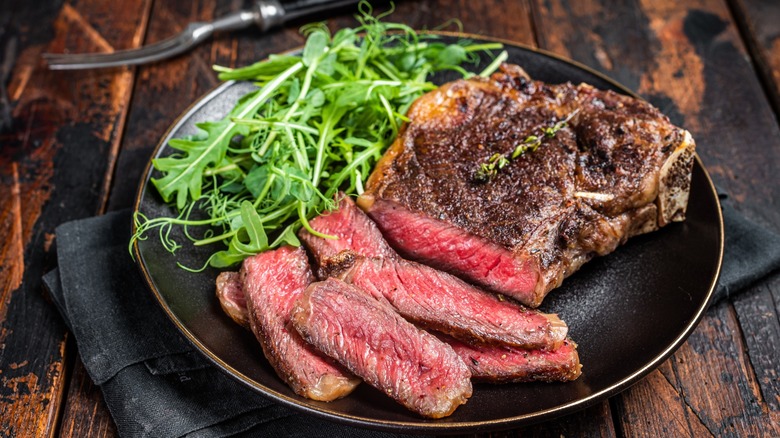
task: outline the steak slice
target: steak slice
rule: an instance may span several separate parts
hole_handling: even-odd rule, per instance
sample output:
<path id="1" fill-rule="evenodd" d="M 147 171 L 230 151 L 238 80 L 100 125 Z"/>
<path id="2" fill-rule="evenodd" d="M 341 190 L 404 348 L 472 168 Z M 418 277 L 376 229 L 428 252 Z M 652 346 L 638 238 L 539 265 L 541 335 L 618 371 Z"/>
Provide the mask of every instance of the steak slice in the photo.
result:
<path id="1" fill-rule="evenodd" d="M 377 165 L 357 203 L 373 218 L 392 247 L 405 257 L 428 264 L 514 298 L 530 306 L 538 306 L 545 295 L 590 258 L 609 253 L 632 236 L 651 231 L 670 222 L 683 220 L 687 203 L 695 145 L 688 132 L 671 124 L 658 110 L 646 102 L 582 84 L 553 85 L 532 80 L 520 67 L 506 64 L 491 77 L 454 81 L 419 98 L 408 111 L 409 122 Z M 534 139 L 542 138 L 537 150 L 528 151 L 498 166 L 495 175 L 486 182 L 480 168 L 494 157 L 510 157 L 517 147 Z M 560 122 L 572 117 L 563 127 Z"/>
<path id="2" fill-rule="evenodd" d="M 528 349 L 555 350 L 564 342 L 568 329 L 565 323 L 555 315 L 542 313 L 505 300 L 477 289 L 456 277 L 421 264 L 398 259 L 365 258 L 346 251 L 330 259 L 326 264 L 329 275 L 338 278 L 363 290 L 378 300 L 386 300 L 401 316 L 418 325 L 445 333 L 468 342 L 513 346 Z"/>
<path id="3" fill-rule="evenodd" d="M 351 198 L 340 192 L 336 197 L 339 205 L 336 210 L 322 214 L 310 220 L 310 226 L 317 232 L 337 237 L 333 239 L 325 239 L 308 233 L 305 228 L 301 228 L 298 234 L 312 252 L 323 258 L 334 256 L 345 250 L 350 250 L 367 257 L 374 257 L 397 258 L 397 254 L 386 242 L 377 226 L 364 212 L 360 210 Z"/>
<path id="4" fill-rule="evenodd" d="M 339 280 L 330 278 L 310 285 L 297 303 L 292 316 L 292 323 L 305 339 L 319 350 L 338 361 L 350 370 L 409 409 L 426 417 L 441 418 L 449 415 L 460 405 L 465 403 L 472 393 L 469 370 L 450 346 L 430 334 L 419 329 L 399 316 L 386 302 L 376 300 L 358 289 Z"/>
<path id="5" fill-rule="evenodd" d="M 493 345 L 474 345 L 465 343 L 454 338 L 440 333 L 434 333 L 438 338 L 452 347 L 465 363 L 472 373 L 472 379 L 485 382 L 498 383 L 540 381 L 566 381 L 575 380 L 581 373 L 581 367 L 576 350 L 576 344 L 567 338 L 556 351 L 534 350 Z M 222 287 L 234 288 L 235 293 L 227 294 L 218 293 L 223 309 L 229 309 L 237 314 L 230 316 L 237 321 L 242 319 L 248 321 L 246 303 L 237 273 L 228 273 L 236 275 L 226 276 Z M 223 300 L 231 301 L 226 304 Z"/>
<path id="6" fill-rule="evenodd" d="M 545 382 L 560 382 L 573 381 L 581 375 L 581 366 L 575 343 L 569 339 L 565 340 L 559 348 L 553 351 L 537 350 L 529 350 L 505 346 L 480 345 L 468 344 L 444 335 L 437 335 L 439 338 L 449 344 L 467 365 L 471 372 L 473 380 L 494 383 L 513 383 L 538 381 Z"/>
<path id="7" fill-rule="evenodd" d="M 237 272 L 231 272 L 227 271 L 219 274 L 216 280 L 216 291 L 219 302 L 223 310 L 234 322 L 248 329 L 250 329 L 246 300 L 241 284 L 240 274 Z"/>
<path id="8" fill-rule="evenodd" d="M 244 260 L 241 270 L 242 288 L 245 296 L 251 329 L 260 343 L 266 357 L 277 373 L 298 395 L 320 401 L 330 401 L 349 395 L 360 381 L 339 365 L 316 351 L 302 339 L 290 324 L 290 316 L 295 303 L 313 279 L 304 248 L 281 247 L 275 250 L 264 252 Z"/>
<path id="9" fill-rule="evenodd" d="M 503 344 L 532 349 L 555 349 L 565 340 L 568 328 L 557 316 L 529 309 L 480 290 L 451 275 L 421 264 L 401 259 L 387 244 L 375 224 L 347 197 L 342 196 L 337 210 L 313 219 L 309 224 L 318 232 L 334 235 L 339 239 L 327 239 L 313 235 L 302 228 L 298 236 L 309 248 L 320 265 L 318 272 L 320 278 L 337 277 L 364 290 L 378 299 L 385 299 L 405 318 L 424 327 L 447 333 L 457 338 L 472 342 Z"/>

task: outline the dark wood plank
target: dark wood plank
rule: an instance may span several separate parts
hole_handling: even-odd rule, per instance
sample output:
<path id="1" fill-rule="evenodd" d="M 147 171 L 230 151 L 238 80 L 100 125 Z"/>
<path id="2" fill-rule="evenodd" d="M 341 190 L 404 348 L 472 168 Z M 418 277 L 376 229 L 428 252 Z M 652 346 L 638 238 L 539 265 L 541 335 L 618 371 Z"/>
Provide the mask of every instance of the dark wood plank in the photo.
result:
<path id="1" fill-rule="evenodd" d="M 740 331 L 731 329 L 736 325 L 736 316 L 732 306 L 725 302 L 712 309 L 688 341 L 674 356 L 672 364 L 679 389 L 686 403 L 705 427 L 716 436 L 779 436 L 780 425 L 777 421 L 778 413 L 763 401 L 749 358 L 744 354 L 745 346 Z"/>
<path id="2" fill-rule="evenodd" d="M 56 52 L 65 50 L 92 51 L 132 47 L 140 42 L 139 24 L 143 11 L 142 2 L 128 1 L 118 5 L 86 0 L 64 4 L 49 20 L 34 14 L 16 19 L 22 48 L 11 76 L 8 94 L 13 103 L 14 129 L 0 135 L 0 234 L 9 238 L 0 240 L 0 289 L 3 295 L 0 304 L 0 434 L 6 436 L 49 436 L 55 433 L 64 389 L 66 331 L 57 313 L 42 292 L 40 276 L 54 264 L 52 247 L 54 227 L 64 221 L 97 213 L 101 204 L 101 188 L 110 163 L 111 152 L 118 144 L 132 84 L 132 74 L 127 68 L 110 72 L 70 73 L 52 73 L 43 68 L 37 57 L 44 49 Z M 51 45 L 45 44 L 47 34 L 54 36 Z M 36 2 L 29 2 L 30 11 L 37 7 Z"/>
<path id="3" fill-rule="evenodd" d="M 113 210 L 129 207 L 132 203 L 137 185 L 150 153 L 171 122 L 196 98 L 216 85 L 217 81 L 210 68 L 213 63 L 232 65 L 235 52 L 236 40 L 234 36 L 226 35 L 216 38 L 213 43 L 204 44 L 185 56 L 157 64 L 139 67 L 136 74 L 134 91 L 121 150 L 113 176 L 106 179 L 106 185 L 111 184 L 111 191 L 104 207 Z M 71 378 L 62 420 L 61 435 L 77 437 L 86 436 L 116 436 L 117 431 L 100 391 L 91 381 L 81 361 L 76 360 Z M 187 23 L 195 21 L 206 21 L 241 7 L 241 1 L 223 2 L 205 0 L 201 2 L 156 2 L 150 11 L 145 43 L 149 44 L 161 40 L 182 29 Z"/>
<path id="4" fill-rule="evenodd" d="M 768 281 L 762 282 L 740 296 L 734 299 L 734 307 L 740 324 L 759 388 L 758 395 L 769 407 L 771 412 L 777 414 L 780 410 L 780 357 L 780 329 L 777 322 L 780 318 L 780 274 L 775 273 Z M 780 413 L 776 417 L 780 422 Z"/>
<path id="5" fill-rule="evenodd" d="M 780 3 L 769 0 L 730 0 L 733 12 L 741 29 L 743 38 L 746 43 L 766 91 L 769 96 L 776 114 L 780 117 L 780 32 L 777 27 L 780 22 Z"/>
<path id="6" fill-rule="evenodd" d="M 677 389 L 665 376 L 671 369 L 670 363 L 666 362 L 662 367 L 668 369 L 667 373 L 658 370 L 654 371 L 625 394 L 622 401 L 617 403 L 617 414 L 621 421 L 622 431 L 625 436 L 637 436 L 678 437 L 687 436 L 704 437 L 713 435 L 701 422 L 685 401 Z M 641 405 L 650 413 L 645 415 L 643 419 L 653 415 L 652 421 L 641 422 L 634 418 L 635 414 L 632 410 L 623 408 L 634 405 Z"/>
<path id="7" fill-rule="evenodd" d="M 736 26 L 725 3 L 717 0 L 700 0 L 681 4 L 677 2 L 592 1 L 582 2 L 555 1 L 539 2 L 534 9 L 541 46 L 580 61 L 606 73 L 639 92 L 671 117 L 673 121 L 689 129 L 697 140 L 699 153 L 716 182 L 728 190 L 744 212 L 763 224 L 777 229 L 780 224 L 780 210 L 768 208 L 780 194 L 780 186 L 773 175 L 780 162 L 780 133 L 773 112 L 747 56 Z M 701 325 L 688 341 L 661 370 L 614 400 L 621 429 L 628 435 L 656 436 L 666 428 L 667 434 L 776 434 L 777 409 L 761 398 L 762 382 L 755 379 L 752 364 L 761 365 L 769 358 L 753 348 L 745 355 L 740 329 L 766 322 L 775 333 L 778 323 L 776 318 L 757 319 L 757 311 L 740 314 L 739 322 L 727 303 L 708 313 Z M 752 297 L 766 303 L 768 290 Z M 776 388 L 769 384 L 765 392 L 776 395 Z M 667 403 L 671 409 L 657 409 Z"/>
<path id="8" fill-rule="evenodd" d="M 80 358 L 76 357 L 68 384 L 68 391 L 59 427 L 59 437 L 113 437 L 117 436 L 116 426 L 105 404 L 99 388 L 95 386 L 85 369 Z M 77 355 L 75 349 L 72 354 Z"/>

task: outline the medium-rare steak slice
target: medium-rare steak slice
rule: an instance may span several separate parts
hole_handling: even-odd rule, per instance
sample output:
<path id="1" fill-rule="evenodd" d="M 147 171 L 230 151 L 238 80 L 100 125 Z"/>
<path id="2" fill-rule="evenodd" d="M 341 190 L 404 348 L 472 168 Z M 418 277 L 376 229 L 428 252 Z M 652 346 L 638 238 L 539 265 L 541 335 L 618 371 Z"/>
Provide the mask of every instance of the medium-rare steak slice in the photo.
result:
<path id="1" fill-rule="evenodd" d="M 345 250 L 350 250 L 362 255 L 369 257 L 398 258 L 397 254 L 388 244 L 382 236 L 375 223 L 361 210 L 357 206 L 351 198 L 340 192 L 336 196 L 338 206 L 336 210 L 322 214 L 310 220 L 310 226 L 316 231 L 336 238 L 323 238 L 309 233 L 305 228 L 301 228 L 298 233 L 299 238 L 315 256 L 316 263 L 334 256 Z M 318 276 L 322 279 L 327 278 L 317 267 Z"/>
<path id="2" fill-rule="evenodd" d="M 322 214 L 309 221 L 310 226 L 317 232 L 336 237 L 335 239 L 327 239 L 312 235 L 304 227 L 299 230 L 298 235 L 312 252 L 322 258 L 331 257 L 345 250 L 350 250 L 367 257 L 377 257 L 394 258 L 398 255 L 387 243 L 374 222 L 361 210 L 357 206 L 351 198 L 340 192 L 336 196 L 338 206 L 336 210 Z"/>
<path id="3" fill-rule="evenodd" d="M 223 310 L 233 321 L 248 329 L 250 328 L 245 296 L 242 289 L 240 275 L 238 272 L 231 272 L 227 271 L 219 274 L 216 280 L 216 291 L 219 302 Z"/>
<path id="4" fill-rule="evenodd" d="M 440 333 L 434 333 L 438 338 L 452 347 L 465 363 L 472 373 L 472 379 L 480 381 L 495 383 L 541 381 L 566 381 L 575 380 L 581 373 L 581 367 L 576 350 L 576 344 L 569 339 L 565 340 L 559 348 L 553 351 L 535 350 L 495 345 L 471 345 Z M 231 309 L 231 316 L 235 321 L 247 320 L 246 328 L 249 328 L 246 305 L 237 273 L 229 273 L 236 275 L 225 276 L 223 287 L 232 287 L 235 293 L 228 294 L 218 294 L 223 309 Z"/>
<path id="5" fill-rule="evenodd" d="M 469 370 L 451 347 L 430 334 L 419 329 L 399 316 L 386 302 L 376 300 L 357 288 L 336 279 L 332 278 L 310 285 L 297 304 L 292 316 L 294 326 L 308 342 L 327 355 L 334 358 L 350 370 L 409 409 L 429 418 L 441 418 L 451 414 L 458 406 L 465 403 L 472 393 Z"/>
<path id="6" fill-rule="evenodd" d="M 526 348 L 555 349 L 565 340 L 568 328 L 557 316 L 528 309 L 478 289 L 451 275 L 421 264 L 401 259 L 387 244 L 375 224 L 347 197 L 341 197 L 338 210 L 320 216 L 310 221 L 312 228 L 319 232 L 337 236 L 339 239 L 327 239 L 310 234 L 302 228 L 298 236 L 309 248 L 320 265 L 319 274 L 321 278 L 333 276 L 355 285 L 379 299 L 385 299 L 405 318 L 419 325 L 447 333 L 457 338 L 472 342 L 503 344 Z"/>
<path id="7" fill-rule="evenodd" d="M 305 289 L 312 281 L 313 277 L 303 248 L 284 247 L 261 253 L 244 260 L 241 271 L 243 291 L 245 295 L 251 329 L 261 344 L 264 354 L 277 373 L 297 394 L 314 400 L 331 401 L 347 395 L 359 384 L 359 380 L 330 359 L 322 355 L 304 341 L 290 324 L 290 315 L 297 299 L 301 297 Z"/>
<path id="8" fill-rule="evenodd" d="M 466 364 L 472 373 L 472 378 L 477 381 L 494 383 L 525 382 L 539 381 L 546 382 L 560 382 L 573 381 L 581 375 L 581 367 L 575 343 L 569 339 L 565 340 L 559 348 L 553 351 L 537 350 L 529 350 L 505 346 L 479 345 L 467 344 L 445 335 L 436 334 L 439 338 L 450 345 Z"/>
<path id="9" fill-rule="evenodd" d="M 553 85 L 531 80 L 521 68 L 506 64 L 491 77 L 454 81 L 417 99 L 408 113 L 409 122 L 377 165 L 358 204 L 374 219 L 388 241 L 402 256 L 425 263 L 510 296 L 537 307 L 547 293 L 593 256 L 608 254 L 630 237 L 685 218 L 695 144 L 689 133 L 671 124 L 657 109 L 643 101 L 585 85 Z"/>
<path id="10" fill-rule="evenodd" d="M 468 342 L 513 346 L 528 349 L 555 350 L 564 342 L 568 329 L 565 323 L 555 315 L 542 313 L 499 298 L 495 295 L 480 290 L 451 275 L 421 264 L 399 259 L 366 258 L 347 251 L 328 259 L 326 270 L 330 276 L 338 278 L 363 290 L 378 300 L 386 300 L 401 316 L 418 325 L 445 333 Z"/>

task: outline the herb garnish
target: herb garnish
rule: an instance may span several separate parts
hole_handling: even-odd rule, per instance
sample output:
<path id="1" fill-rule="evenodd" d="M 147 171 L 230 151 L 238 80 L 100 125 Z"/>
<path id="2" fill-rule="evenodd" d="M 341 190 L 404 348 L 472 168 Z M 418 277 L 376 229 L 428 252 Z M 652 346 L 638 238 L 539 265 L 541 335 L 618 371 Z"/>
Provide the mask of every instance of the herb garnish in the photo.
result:
<path id="1" fill-rule="evenodd" d="M 241 98 L 225 119 L 197 124 L 202 133 L 191 138 L 171 140 L 168 145 L 178 153 L 153 160 L 153 166 L 162 176 L 151 181 L 164 200 L 178 210 L 178 217 L 148 217 L 139 212 L 134 217 L 136 232 L 130 243 L 156 229 L 163 246 L 172 253 L 182 246 L 172 238 L 172 229 L 179 226 L 194 246 L 222 242 L 228 247 L 212 254 L 204 266 L 228 267 L 253 254 L 285 244 L 300 245 L 295 233 L 300 226 L 317 235 L 307 221 L 320 213 L 334 208 L 333 195 L 340 190 L 352 195 L 361 193 L 363 185 L 376 162 L 395 137 L 411 103 L 424 93 L 437 87 L 427 79 L 436 71 L 453 70 L 465 77 L 474 75 L 462 66 L 466 63 L 478 64 L 478 52 L 502 48 L 500 44 L 473 44 L 466 40 L 446 45 L 435 35 L 419 34 L 406 25 L 380 21 L 390 12 L 374 17 L 368 2 L 360 2 L 357 28 L 342 29 L 332 35 L 323 23 L 304 26 L 300 31 L 308 37 L 301 55 L 272 55 L 266 60 L 238 69 L 215 67 L 221 80 L 252 80 L 259 88 Z M 495 61 L 482 74 L 491 74 L 499 65 Z"/>
<path id="2" fill-rule="evenodd" d="M 488 182 L 492 178 L 511 161 L 528 152 L 534 152 L 541 146 L 544 138 L 552 138 L 562 129 L 567 126 L 568 122 L 581 110 L 578 108 L 569 114 L 566 118 L 551 125 L 540 129 L 541 135 L 530 135 L 524 139 L 523 143 L 518 144 L 510 154 L 503 154 L 495 153 L 485 162 L 480 164 L 475 176 L 474 181 L 480 183 Z"/>

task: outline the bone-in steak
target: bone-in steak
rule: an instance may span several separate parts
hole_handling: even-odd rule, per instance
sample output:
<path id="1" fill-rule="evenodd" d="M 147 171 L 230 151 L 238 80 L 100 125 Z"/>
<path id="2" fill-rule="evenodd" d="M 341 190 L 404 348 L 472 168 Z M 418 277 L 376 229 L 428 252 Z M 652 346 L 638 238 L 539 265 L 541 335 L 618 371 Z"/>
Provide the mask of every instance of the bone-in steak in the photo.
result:
<path id="1" fill-rule="evenodd" d="M 675 126 L 655 108 L 645 102 L 585 85 L 553 85 L 533 80 L 518 66 L 506 65 L 489 78 L 474 78 L 450 83 L 417 99 L 407 115 L 410 121 L 374 170 L 358 203 L 374 219 L 389 242 L 403 256 L 429 264 L 515 298 L 528 305 L 537 306 L 551 289 L 593 256 L 607 254 L 631 237 L 684 218 L 695 146 L 688 132 Z M 537 150 L 510 157 L 518 147 L 535 141 L 541 139 Z M 496 174 L 486 180 L 479 169 L 494 159 Z M 566 126 L 558 123 L 571 117 Z M 561 129 L 553 133 L 556 123 Z"/>
<path id="2" fill-rule="evenodd" d="M 301 248 L 294 248 L 285 246 L 275 250 L 267 251 L 244 260 L 241 271 L 242 281 L 241 288 L 245 295 L 250 326 L 261 345 L 265 355 L 277 373 L 297 394 L 314 400 L 331 401 L 349 394 L 359 384 L 359 380 L 330 359 L 322 355 L 304 341 L 290 324 L 290 315 L 295 303 L 313 279 L 305 251 Z M 241 308 L 240 304 L 229 307 L 237 312 Z"/>
<path id="3" fill-rule="evenodd" d="M 354 373 L 411 410 L 429 418 L 439 418 L 449 415 L 472 395 L 469 370 L 452 348 L 432 335 L 417 328 L 402 318 L 385 302 L 376 300 L 357 288 L 331 277 L 323 282 L 312 283 L 298 302 L 292 316 L 294 326 L 308 342 L 327 355 L 334 358 Z"/>

